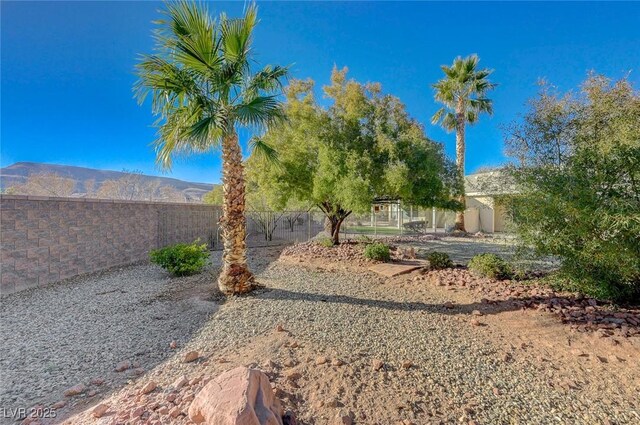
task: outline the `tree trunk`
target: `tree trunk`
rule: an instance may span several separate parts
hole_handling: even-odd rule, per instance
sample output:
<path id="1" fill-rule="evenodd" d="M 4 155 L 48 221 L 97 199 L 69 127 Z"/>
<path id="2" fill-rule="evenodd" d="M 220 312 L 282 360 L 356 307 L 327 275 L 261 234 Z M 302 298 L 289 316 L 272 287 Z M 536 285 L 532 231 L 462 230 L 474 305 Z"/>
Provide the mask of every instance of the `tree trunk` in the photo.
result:
<path id="1" fill-rule="evenodd" d="M 235 131 L 223 137 L 222 144 L 223 174 L 223 216 L 220 221 L 224 247 L 222 258 L 222 270 L 218 280 L 219 289 L 225 294 L 242 294 L 250 291 L 255 288 L 254 278 L 247 265 L 246 250 L 246 240 L 245 193 L 244 171 L 241 152 L 237 135 Z"/>
<path id="2" fill-rule="evenodd" d="M 463 193 L 459 196 L 458 201 L 462 204 L 463 210 L 456 212 L 455 223 L 455 230 L 466 232 L 464 220 L 464 210 L 466 207 L 466 203 L 464 191 L 465 163 L 465 124 L 466 120 L 464 114 L 464 105 L 461 99 L 458 103 L 456 110 L 456 162 L 457 170 L 463 186 Z"/>
<path id="3" fill-rule="evenodd" d="M 329 202 L 325 202 L 318 205 L 325 215 L 324 228 L 325 231 L 332 240 L 334 246 L 340 244 L 339 237 L 339 233 L 341 225 L 346 218 L 351 214 L 351 211 L 346 211 L 340 207 L 334 208 Z"/>

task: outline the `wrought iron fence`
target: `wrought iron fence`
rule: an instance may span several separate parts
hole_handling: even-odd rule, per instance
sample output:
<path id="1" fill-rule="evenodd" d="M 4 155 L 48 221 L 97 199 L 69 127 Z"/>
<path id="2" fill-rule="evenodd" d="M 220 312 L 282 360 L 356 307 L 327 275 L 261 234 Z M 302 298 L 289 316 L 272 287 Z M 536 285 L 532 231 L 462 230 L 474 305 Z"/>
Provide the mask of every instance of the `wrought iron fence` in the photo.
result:
<path id="1" fill-rule="evenodd" d="M 324 217 L 322 213 L 310 211 L 285 211 L 281 212 L 267 211 L 249 211 L 247 215 L 247 234 L 246 241 L 248 247 L 261 247 L 282 245 L 307 241 L 311 239 L 324 229 Z M 208 211 L 198 211 L 187 215 L 176 213 L 163 214 L 159 219 L 158 240 L 159 247 L 180 242 L 191 242 L 199 238 L 213 250 L 221 250 L 223 246 L 220 226 L 218 224 L 221 213 L 218 209 Z"/>

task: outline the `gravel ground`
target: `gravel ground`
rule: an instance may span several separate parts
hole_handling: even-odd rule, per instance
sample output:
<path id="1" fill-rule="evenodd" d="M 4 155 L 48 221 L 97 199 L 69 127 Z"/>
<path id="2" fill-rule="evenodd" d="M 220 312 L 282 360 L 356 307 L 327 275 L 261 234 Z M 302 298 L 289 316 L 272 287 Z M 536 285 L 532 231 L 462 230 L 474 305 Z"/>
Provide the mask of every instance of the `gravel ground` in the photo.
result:
<path id="1" fill-rule="evenodd" d="M 0 356 L 0 407 L 7 409 L 30 408 L 36 404 L 48 405 L 62 399 L 64 390 L 79 383 L 87 385 L 94 378 L 104 379 L 106 384 L 98 389 L 102 393 L 121 386 L 140 370 L 117 373 L 113 370 L 119 362 L 127 360 L 144 369 L 149 369 L 171 356 L 169 344 L 173 339 L 179 343 L 186 343 L 218 308 L 216 300 L 221 299 L 215 283 L 221 252 L 213 252 L 211 265 L 200 275 L 173 279 L 159 267 L 149 264 L 135 265 L 79 277 L 57 284 L 8 295 L 1 298 L 0 321 L 2 327 L 3 341 Z M 252 266 L 259 271 L 270 261 L 269 257 L 252 255 Z"/>
<path id="2" fill-rule="evenodd" d="M 469 321 L 473 309 L 486 309 L 474 303 L 457 301 L 450 309 L 444 305 L 454 294 L 405 278 L 386 280 L 369 273 L 330 272 L 278 261 L 259 276 L 266 287 L 249 296 L 230 299 L 177 354 L 109 402 L 112 406 L 126 406 L 118 413 L 135 410 L 136 404 L 128 401 L 147 380 L 154 380 L 164 389 L 179 376 L 213 376 L 238 365 L 258 367 L 268 372 L 287 408 L 295 412 L 301 425 L 333 425 L 341 415 L 349 415 L 359 424 L 432 424 L 455 423 L 478 424 L 635 424 L 640 420 L 637 380 L 630 391 L 618 380 L 615 369 L 602 370 L 597 364 L 574 368 L 583 355 L 569 359 L 570 367 L 551 355 L 547 358 L 535 357 L 536 350 L 499 331 L 499 324 L 486 318 L 488 325 L 472 326 Z M 203 361 L 196 364 L 181 362 L 182 355 L 189 350 L 198 350 Z M 92 423 L 86 416 L 70 423 Z M 179 417 L 169 422 L 185 423 L 186 418 Z M 371 366 L 377 361 L 381 362 L 380 370 Z M 275 331 L 280 324 L 287 332 Z M 154 401 L 163 403 L 162 393 Z M 328 358 L 319 365 L 317 358 Z M 345 363 L 336 366 L 336 359 Z"/>
<path id="3" fill-rule="evenodd" d="M 388 281 L 372 274 L 306 268 L 300 263 L 276 262 L 263 258 L 253 265 L 265 287 L 248 296 L 231 298 L 208 318 L 213 309 L 198 314 L 194 309 L 192 293 L 157 296 L 176 286 L 156 267 L 138 266 L 72 283 L 3 299 L 2 321 L 14 330 L 3 347 L 3 404 L 29 403 L 42 400 L 57 401 L 63 389 L 101 374 L 113 383 L 114 395 L 98 394 L 119 415 L 135 406 L 135 389 L 151 379 L 161 388 L 149 396 L 160 397 L 177 376 L 211 376 L 242 363 L 267 370 L 287 408 L 295 411 L 301 425 L 329 425 L 346 412 L 359 424 L 437 424 L 442 423 L 489 424 L 631 424 L 640 422 L 638 382 L 631 383 L 633 396 L 616 378 L 616 365 L 602 372 L 594 366 L 575 368 L 552 359 L 534 360 L 531 347 L 517 346 L 516 339 L 496 331 L 500 323 L 487 321 L 488 326 L 472 326 L 469 321 L 476 303 L 456 301 L 453 294 L 406 277 Z M 122 376 L 112 372 L 115 363 L 126 359 L 139 360 L 148 373 L 126 385 Z M 184 352 L 198 350 L 202 361 L 182 363 Z M 85 412 L 68 423 L 95 423 Z M 178 351 L 168 351 L 167 344 L 174 338 L 181 343 Z M 159 418 L 164 423 L 186 423 L 181 415 L 177 419 Z M 99 421 L 112 424 L 113 415 Z M 199 288 L 205 284 L 199 281 L 191 286 Z M 455 301 L 451 308 L 444 306 L 447 301 Z M 287 332 L 275 331 L 280 324 Z M 316 361 L 326 355 L 328 362 Z M 380 369 L 371 366 L 380 361 Z"/>

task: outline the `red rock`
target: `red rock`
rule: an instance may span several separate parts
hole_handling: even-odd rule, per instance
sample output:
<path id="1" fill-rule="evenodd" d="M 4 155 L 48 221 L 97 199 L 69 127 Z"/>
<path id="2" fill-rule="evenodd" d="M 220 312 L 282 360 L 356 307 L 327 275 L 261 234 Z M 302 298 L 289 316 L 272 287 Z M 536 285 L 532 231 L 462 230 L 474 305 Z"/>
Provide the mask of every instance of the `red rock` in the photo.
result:
<path id="1" fill-rule="evenodd" d="M 100 418 L 109 410 L 109 406 L 107 404 L 101 403 L 96 406 L 92 411 L 92 416 L 96 418 Z"/>
<path id="2" fill-rule="evenodd" d="M 144 385 L 142 389 L 140 391 L 141 394 L 148 394 L 155 390 L 157 387 L 157 383 L 154 381 L 149 381 L 148 383 Z"/>
<path id="3" fill-rule="evenodd" d="M 381 361 L 377 359 L 373 359 L 375 360 L 372 360 L 371 365 L 373 370 L 376 371 L 380 370 L 384 365 L 385 364 Z"/>
<path id="4" fill-rule="evenodd" d="M 70 397 L 78 395 L 86 391 L 86 386 L 83 384 L 78 384 L 72 387 L 71 387 L 64 391 L 64 395 L 68 397 Z"/>
<path id="5" fill-rule="evenodd" d="M 344 365 L 344 363 L 341 359 L 337 359 L 337 358 L 333 360 L 332 359 L 331 365 L 332 363 L 332 366 L 340 367 L 340 366 Z"/>
<path id="6" fill-rule="evenodd" d="M 327 357 L 321 356 L 322 357 L 318 357 L 315 362 L 316 365 L 321 365 L 325 364 L 330 361 L 329 360 Z"/>
<path id="7" fill-rule="evenodd" d="M 402 367 L 405 369 L 410 369 L 413 365 L 412 361 L 406 360 L 402 363 Z"/>
<path id="8" fill-rule="evenodd" d="M 189 419 L 198 424 L 203 423 L 221 425 L 282 425 L 282 419 L 283 411 L 279 401 L 275 397 L 269 383 L 268 377 L 262 371 L 239 367 L 226 372 L 212 380 L 199 392 L 189 408 Z"/>
<path id="9" fill-rule="evenodd" d="M 189 382 L 186 376 L 182 375 L 173 382 L 171 386 L 173 389 L 178 390 L 180 389 L 189 383 Z"/>
<path id="10" fill-rule="evenodd" d="M 67 403 L 65 400 L 62 400 L 55 403 L 51 406 L 53 410 L 54 409 L 61 409 L 65 407 Z"/>
<path id="11" fill-rule="evenodd" d="M 276 331 L 279 332 L 284 332 L 285 330 L 282 324 L 278 324 L 276 327 Z"/>
<path id="12" fill-rule="evenodd" d="M 494 388 L 492 390 L 494 395 L 497 396 L 501 395 L 501 391 L 496 387 L 492 387 Z"/>
<path id="13" fill-rule="evenodd" d="M 471 319 L 470 323 L 474 326 L 480 326 L 481 324 L 481 323 L 478 319 L 474 318 L 472 319 Z"/>
<path id="14" fill-rule="evenodd" d="M 139 407 L 132 409 L 130 413 L 130 418 L 133 419 L 140 417 L 144 412 L 145 410 L 143 406 L 139 406 Z"/>
<path id="15" fill-rule="evenodd" d="M 127 360 L 121 362 L 116 365 L 115 370 L 117 372 L 122 372 L 130 368 L 131 366 L 131 362 Z"/>
<path id="16" fill-rule="evenodd" d="M 92 385 L 99 386 L 103 384 L 104 384 L 104 379 L 100 378 L 95 378 L 90 381 L 91 386 Z"/>
<path id="17" fill-rule="evenodd" d="M 199 358 L 199 353 L 196 351 L 191 351 L 187 353 L 186 353 L 184 357 L 183 362 L 188 363 L 192 362 Z"/>
<path id="18" fill-rule="evenodd" d="M 176 349 L 178 346 L 177 341 L 174 340 L 170 342 L 169 347 L 172 349 Z"/>

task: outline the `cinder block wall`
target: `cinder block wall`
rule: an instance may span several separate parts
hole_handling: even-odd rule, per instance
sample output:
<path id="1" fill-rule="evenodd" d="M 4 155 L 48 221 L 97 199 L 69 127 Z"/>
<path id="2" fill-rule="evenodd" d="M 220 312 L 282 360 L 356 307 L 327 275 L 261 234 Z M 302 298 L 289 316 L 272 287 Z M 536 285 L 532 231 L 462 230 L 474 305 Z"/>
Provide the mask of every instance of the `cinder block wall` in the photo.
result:
<path id="1" fill-rule="evenodd" d="M 111 267 L 129 264 L 148 258 L 149 251 L 158 247 L 177 242 L 189 242 L 199 237 L 204 241 L 211 239 L 216 232 L 219 207 L 199 204 L 101 200 L 78 198 L 55 198 L 26 196 L 0 195 L 0 242 L 1 278 L 0 293 L 6 294 L 59 281 L 80 274 L 102 270 Z"/>

